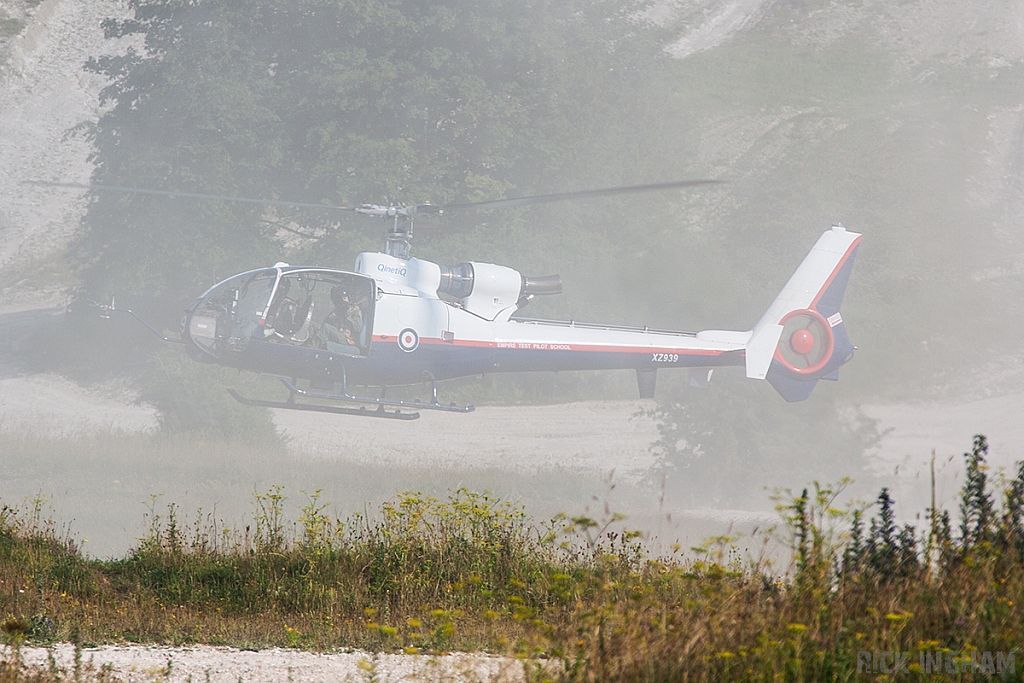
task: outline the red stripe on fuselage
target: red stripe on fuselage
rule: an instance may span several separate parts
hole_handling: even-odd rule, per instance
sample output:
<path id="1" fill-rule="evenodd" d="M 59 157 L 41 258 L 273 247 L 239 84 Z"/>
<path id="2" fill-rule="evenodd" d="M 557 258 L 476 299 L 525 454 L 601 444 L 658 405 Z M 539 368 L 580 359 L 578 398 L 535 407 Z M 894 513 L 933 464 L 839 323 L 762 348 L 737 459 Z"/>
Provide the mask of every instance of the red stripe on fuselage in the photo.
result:
<path id="1" fill-rule="evenodd" d="M 817 305 L 821 298 L 828 289 L 839 272 L 845 264 L 861 240 L 861 236 L 858 236 L 849 247 L 820 290 L 810 304 L 809 308 L 816 310 Z"/>
<path id="2" fill-rule="evenodd" d="M 428 338 L 420 337 L 420 344 L 516 350 L 537 350 L 606 353 L 667 353 L 683 355 L 710 356 L 717 356 L 734 349 L 693 349 L 674 347 L 622 346 L 587 344 L 548 343 L 520 341 L 512 342 L 497 342 L 474 340 L 459 340 L 447 341 L 437 338 Z M 397 343 L 397 337 L 392 335 L 374 335 L 373 341 Z M 736 351 L 740 351 L 743 347 L 737 347 Z"/>

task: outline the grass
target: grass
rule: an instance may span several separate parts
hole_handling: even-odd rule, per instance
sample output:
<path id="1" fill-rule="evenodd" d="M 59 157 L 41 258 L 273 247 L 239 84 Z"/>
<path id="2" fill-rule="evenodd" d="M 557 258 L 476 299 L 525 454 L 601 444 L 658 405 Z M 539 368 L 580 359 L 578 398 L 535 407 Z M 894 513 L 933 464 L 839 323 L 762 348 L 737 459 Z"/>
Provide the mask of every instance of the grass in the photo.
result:
<path id="1" fill-rule="evenodd" d="M 907 680 L 923 662 L 1000 657 L 1001 680 L 1022 680 L 1024 663 L 1010 672 L 1007 657 L 1022 658 L 1020 624 L 1024 622 L 1024 466 L 994 492 L 986 474 L 984 437 L 978 437 L 966 458 L 967 478 L 962 492 L 959 531 L 953 530 L 948 512 L 929 516 L 925 532 L 895 524 L 892 497 L 883 489 L 874 507 L 838 507 L 844 484 L 779 495 L 780 528 L 792 549 L 793 566 L 781 575 L 766 558 L 743 557 L 734 538 L 720 537 L 688 554 L 650 555 L 637 534 L 612 530 L 619 517 L 559 517 L 538 526 L 516 505 L 463 489 L 441 499 L 410 493 L 399 495 L 371 516 L 331 517 L 318 492 L 308 494 L 295 524 L 287 523 L 281 486 L 257 495 L 252 523 L 236 529 L 206 514 L 186 521 L 174 505 L 158 510 L 155 497 L 147 517 L 147 533 L 125 557 L 112 560 L 85 560 L 70 533 L 42 519 L 39 505 L 0 511 L 0 610 L 6 642 L 221 644 L 252 648 L 278 646 L 322 651 L 349 648 L 396 652 L 486 651 L 557 664 L 546 672 L 565 680 L 855 680 L 864 653 L 907 652 Z M 939 680 L 991 679 L 986 669 L 939 676 Z M 7 667 L 0 680 L 28 680 Z"/>
<path id="2" fill-rule="evenodd" d="M 37 511 L 20 515 L 4 507 L 0 539 L 0 609 L 9 614 L 8 629 L 35 641 L 211 643 L 244 647 L 367 648 L 372 650 L 441 651 L 452 649 L 514 649 L 532 653 L 533 616 L 557 605 L 555 586 L 563 582 L 553 545 L 530 525 L 521 509 L 484 495 L 459 490 L 446 501 L 408 495 L 382 507 L 379 521 L 354 517 L 344 521 L 328 518 L 316 492 L 303 505 L 296 533 L 289 535 L 283 523 L 283 491 L 276 487 L 257 497 L 259 512 L 253 524 L 242 529 L 225 529 L 208 517 L 183 526 L 173 505 L 163 514 L 151 513 L 149 533 L 126 558 L 104 562 L 83 560 L 71 539 L 40 520 Z"/>

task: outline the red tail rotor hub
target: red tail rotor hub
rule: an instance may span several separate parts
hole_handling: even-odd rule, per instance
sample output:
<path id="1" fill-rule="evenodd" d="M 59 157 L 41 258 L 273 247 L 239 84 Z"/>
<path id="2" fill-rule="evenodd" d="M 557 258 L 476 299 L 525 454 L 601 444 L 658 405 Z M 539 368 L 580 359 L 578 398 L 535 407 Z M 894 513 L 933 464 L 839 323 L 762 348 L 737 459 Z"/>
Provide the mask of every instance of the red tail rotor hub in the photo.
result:
<path id="1" fill-rule="evenodd" d="M 831 327 L 821 314 L 812 309 L 793 310 L 780 320 L 783 330 L 774 358 L 789 370 L 797 374 L 812 374 L 821 370 L 831 358 L 834 347 L 834 339 Z"/>

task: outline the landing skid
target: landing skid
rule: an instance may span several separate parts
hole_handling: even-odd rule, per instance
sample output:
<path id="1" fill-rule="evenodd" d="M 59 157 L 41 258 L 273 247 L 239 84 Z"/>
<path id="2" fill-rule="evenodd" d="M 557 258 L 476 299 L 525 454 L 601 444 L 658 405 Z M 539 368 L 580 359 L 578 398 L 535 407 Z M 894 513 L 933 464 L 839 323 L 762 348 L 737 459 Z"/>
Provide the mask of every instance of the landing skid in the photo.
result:
<path id="1" fill-rule="evenodd" d="M 227 389 L 235 399 L 243 404 L 264 407 L 391 419 L 412 420 L 419 418 L 419 412 L 403 413 L 402 408 L 433 410 L 449 412 L 466 413 L 474 411 L 474 406 L 461 406 L 451 403 L 447 405 L 440 403 L 437 396 L 437 384 L 435 378 L 428 372 L 423 373 L 431 385 L 431 400 L 427 402 L 416 400 L 398 400 L 385 398 L 386 387 L 382 387 L 380 397 L 361 397 L 348 393 L 346 377 L 343 369 L 341 393 L 332 393 L 302 390 L 288 379 L 280 379 L 290 393 L 287 401 L 269 401 L 245 398 L 233 389 Z M 301 404 L 294 401 L 297 396 L 343 402 L 376 405 L 376 410 L 370 410 L 364 404 L 358 408 L 312 404 Z M 394 411 L 388 411 L 385 407 L 394 407 Z"/>
<path id="2" fill-rule="evenodd" d="M 438 400 L 436 380 L 428 373 L 424 373 L 431 384 L 431 400 L 427 402 L 417 400 L 405 400 L 385 399 L 383 387 L 381 396 L 376 398 L 355 396 L 347 392 L 345 377 L 342 375 L 342 390 L 339 394 L 301 390 L 286 378 L 281 380 L 292 394 L 305 397 L 359 403 L 375 404 L 381 409 L 385 406 L 443 411 L 448 412 L 468 413 L 475 410 L 475 406 L 460 406 L 454 403 L 443 404 Z"/>
<path id="3" fill-rule="evenodd" d="M 357 408 L 353 407 L 328 406 L 311 404 L 302 404 L 294 402 L 294 394 L 286 401 L 273 401 L 252 399 L 244 397 L 234 390 L 229 388 L 228 391 L 234 399 L 246 405 L 262 407 L 326 413 L 401 420 L 414 420 L 420 417 L 419 412 L 404 413 L 400 410 L 386 411 L 383 406 L 379 406 L 374 411 L 363 406 Z"/>

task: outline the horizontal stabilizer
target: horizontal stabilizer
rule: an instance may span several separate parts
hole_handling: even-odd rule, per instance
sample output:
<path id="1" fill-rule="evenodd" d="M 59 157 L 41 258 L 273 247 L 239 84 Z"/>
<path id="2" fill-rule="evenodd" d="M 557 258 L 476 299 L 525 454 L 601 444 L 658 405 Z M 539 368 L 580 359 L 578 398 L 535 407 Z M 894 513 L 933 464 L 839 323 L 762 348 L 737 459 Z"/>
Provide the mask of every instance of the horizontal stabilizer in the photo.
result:
<path id="1" fill-rule="evenodd" d="M 765 379 L 772 361 L 779 340 L 783 331 L 783 326 L 777 324 L 763 325 L 752 337 L 746 348 L 746 373 L 748 378 L 757 379 Z"/>

